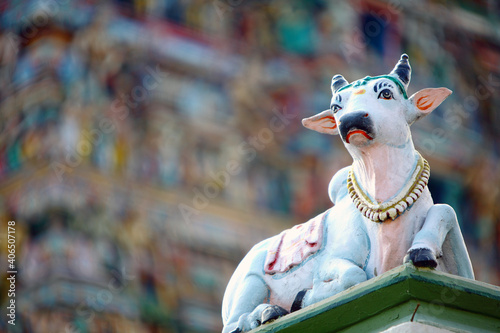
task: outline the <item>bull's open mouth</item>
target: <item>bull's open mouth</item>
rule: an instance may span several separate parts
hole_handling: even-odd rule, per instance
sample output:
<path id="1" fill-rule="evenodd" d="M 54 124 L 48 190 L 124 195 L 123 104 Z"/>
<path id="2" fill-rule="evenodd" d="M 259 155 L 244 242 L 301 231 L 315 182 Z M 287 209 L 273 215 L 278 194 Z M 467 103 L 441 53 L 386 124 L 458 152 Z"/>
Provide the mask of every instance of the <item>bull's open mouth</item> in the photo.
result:
<path id="1" fill-rule="evenodd" d="M 369 135 L 366 131 L 359 129 L 351 129 L 348 133 L 346 137 L 346 142 L 349 143 L 350 143 L 350 138 L 352 135 L 359 134 L 363 135 L 366 139 L 371 140 L 373 140 L 373 137 Z"/>
<path id="2" fill-rule="evenodd" d="M 376 136 L 375 134 L 374 125 L 369 115 L 366 111 L 356 111 L 354 112 L 350 112 L 342 116 L 338 121 L 339 131 L 342 138 L 345 143 L 360 147 L 369 144 L 373 141 Z"/>

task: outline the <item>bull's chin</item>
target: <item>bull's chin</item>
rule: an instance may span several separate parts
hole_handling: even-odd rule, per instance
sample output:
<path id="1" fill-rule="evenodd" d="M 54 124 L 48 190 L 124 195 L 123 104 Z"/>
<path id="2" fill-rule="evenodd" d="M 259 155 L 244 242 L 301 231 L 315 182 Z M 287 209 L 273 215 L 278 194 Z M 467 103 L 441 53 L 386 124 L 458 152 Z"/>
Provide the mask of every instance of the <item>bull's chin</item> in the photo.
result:
<path id="1" fill-rule="evenodd" d="M 352 145 L 360 147 L 370 145 L 374 139 L 372 135 L 369 134 L 362 130 L 353 130 L 355 131 L 350 131 L 347 135 L 345 139 L 345 142 Z"/>

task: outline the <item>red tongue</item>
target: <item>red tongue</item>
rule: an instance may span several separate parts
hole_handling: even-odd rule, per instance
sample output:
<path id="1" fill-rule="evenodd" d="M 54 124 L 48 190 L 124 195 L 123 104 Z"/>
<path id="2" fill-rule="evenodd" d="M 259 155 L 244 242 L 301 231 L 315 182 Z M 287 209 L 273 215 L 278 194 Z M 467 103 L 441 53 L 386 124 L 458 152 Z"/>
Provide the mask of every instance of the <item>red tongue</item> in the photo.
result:
<path id="1" fill-rule="evenodd" d="M 373 138 L 368 135 L 365 131 L 361 130 L 354 130 L 349 132 L 346 138 L 346 142 L 349 143 L 350 143 L 349 138 L 354 134 L 361 134 L 367 138 L 369 140 L 373 140 Z"/>

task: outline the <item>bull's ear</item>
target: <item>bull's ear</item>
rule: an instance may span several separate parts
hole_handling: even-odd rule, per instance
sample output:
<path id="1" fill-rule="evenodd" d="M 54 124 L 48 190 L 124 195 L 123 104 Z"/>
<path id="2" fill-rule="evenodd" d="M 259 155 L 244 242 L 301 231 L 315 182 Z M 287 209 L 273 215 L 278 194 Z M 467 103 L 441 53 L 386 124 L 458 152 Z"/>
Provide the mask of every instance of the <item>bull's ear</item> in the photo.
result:
<path id="1" fill-rule="evenodd" d="M 414 114 L 410 117 L 412 122 L 429 114 L 441 104 L 452 92 L 452 91 L 446 88 L 427 88 L 419 91 L 410 97 L 410 101 L 414 107 Z"/>
<path id="2" fill-rule="evenodd" d="M 327 133 L 325 134 L 335 135 L 339 134 L 336 122 L 331 110 L 326 110 L 311 117 L 302 120 L 302 124 L 307 128 L 317 131 L 321 133 Z"/>

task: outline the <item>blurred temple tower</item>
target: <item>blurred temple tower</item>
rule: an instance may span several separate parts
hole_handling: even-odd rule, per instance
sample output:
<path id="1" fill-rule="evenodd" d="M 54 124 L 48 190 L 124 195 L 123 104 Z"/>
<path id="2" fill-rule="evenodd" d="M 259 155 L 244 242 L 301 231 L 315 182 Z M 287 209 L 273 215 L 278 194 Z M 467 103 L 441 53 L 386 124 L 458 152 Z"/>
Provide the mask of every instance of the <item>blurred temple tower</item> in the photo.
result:
<path id="1" fill-rule="evenodd" d="M 447 86 L 455 92 L 439 109 L 412 129 L 417 148 L 433 167 L 429 186 L 436 202 L 449 202 L 457 212 L 478 280 L 500 285 L 500 93 L 500 5 L 494 1 L 426 1 L 423 5 L 414 1 L 365 0 L 344 2 L 315 0 L 311 1 L 189 0 L 156 1 L 134 0 L 25 0 L 0 2 L 0 267 L 7 266 L 6 221 L 16 221 L 17 327 L 9 327 L 2 311 L 0 331 L 19 332 L 221 332 L 220 308 L 225 287 L 238 262 L 253 245 L 329 208 L 327 185 L 334 172 L 352 163 L 340 141 L 303 129 L 300 120 L 328 108 L 331 96 L 329 85 L 333 74 L 342 73 L 351 81 L 365 75 L 386 73 L 404 50 L 411 58 L 415 69 L 409 94 L 425 87 Z M 5 270 L 0 271 L 0 306 L 4 310 L 8 301 Z M 408 301 L 404 311 L 414 309 L 415 302 Z"/>

